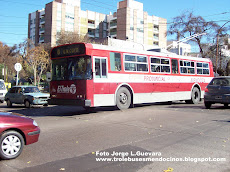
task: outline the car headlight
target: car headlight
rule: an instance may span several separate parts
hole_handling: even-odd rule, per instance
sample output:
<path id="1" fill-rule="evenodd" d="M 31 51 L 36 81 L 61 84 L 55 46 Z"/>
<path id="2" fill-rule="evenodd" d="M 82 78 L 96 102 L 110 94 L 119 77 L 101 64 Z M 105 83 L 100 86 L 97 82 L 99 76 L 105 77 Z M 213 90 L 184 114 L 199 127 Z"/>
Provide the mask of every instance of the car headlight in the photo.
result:
<path id="1" fill-rule="evenodd" d="M 34 126 L 38 126 L 37 122 L 34 120 L 33 119 L 33 124 Z"/>

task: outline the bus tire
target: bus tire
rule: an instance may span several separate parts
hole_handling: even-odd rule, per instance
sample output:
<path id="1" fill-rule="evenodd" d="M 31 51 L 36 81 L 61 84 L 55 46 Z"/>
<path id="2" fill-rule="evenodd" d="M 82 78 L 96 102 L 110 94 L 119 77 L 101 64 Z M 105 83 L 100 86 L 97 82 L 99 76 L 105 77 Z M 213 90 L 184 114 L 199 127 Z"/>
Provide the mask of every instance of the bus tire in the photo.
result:
<path id="1" fill-rule="evenodd" d="M 198 104 L 199 103 L 201 98 L 201 94 L 200 90 L 196 87 L 194 87 L 192 91 L 191 100 L 193 104 Z"/>
<path id="2" fill-rule="evenodd" d="M 121 87 L 118 91 L 116 95 L 116 106 L 121 110 L 128 109 L 130 107 L 131 103 L 131 95 L 128 89 L 124 87 Z"/>

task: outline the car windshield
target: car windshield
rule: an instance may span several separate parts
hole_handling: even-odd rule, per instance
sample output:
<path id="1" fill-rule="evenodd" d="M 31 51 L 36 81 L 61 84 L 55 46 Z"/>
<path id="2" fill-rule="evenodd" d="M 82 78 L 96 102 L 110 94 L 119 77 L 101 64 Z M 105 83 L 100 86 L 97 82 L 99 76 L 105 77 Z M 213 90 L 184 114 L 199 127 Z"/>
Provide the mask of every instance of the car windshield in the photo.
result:
<path id="1" fill-rule="evenodd" d="M 36 87 L 27 87 L 25 88 L 24 89 L 24 93 L 36 93 L 40 92 L 38 88 Z"/>
<path id="2" fill-rule="evenodd" d="M 223 86 L 230 86 L 230 78 L 214 78 L 210 84 L 210 85 Z"/>

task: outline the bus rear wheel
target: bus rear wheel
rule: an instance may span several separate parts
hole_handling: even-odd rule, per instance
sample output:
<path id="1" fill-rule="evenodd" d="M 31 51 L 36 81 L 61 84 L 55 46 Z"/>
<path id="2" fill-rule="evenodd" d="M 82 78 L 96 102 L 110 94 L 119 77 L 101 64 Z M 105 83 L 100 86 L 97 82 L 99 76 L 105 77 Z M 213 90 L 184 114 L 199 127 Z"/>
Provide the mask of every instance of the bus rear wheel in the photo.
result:
<path id="1" fill-rule="evenodd" d="M 201 95 L 200 90 L 196 87 L 194 87 L 192 91 L 192 95 L 191 100 L 193 104 L 198 104 L 200 101 Z"/>
<path id="2" fill-rule="evenodd" d="M 196 87 L 194 87 L 191 94 L 191 99 L 190 100 L 186 100 L 184 101 L 188 104 L 198 104 L 199 103 L 201 98 L 201 94 L 200 90 Z"/>
<path id="3" fill-rule="evenodd" d="M 128 89 L 124 87 L 121 87 L 118 91 L 116 95 L 116 103 L 117 107 L 121 110 L 128 109 L 130 107 L 131 103 L 131 95 Z"/>

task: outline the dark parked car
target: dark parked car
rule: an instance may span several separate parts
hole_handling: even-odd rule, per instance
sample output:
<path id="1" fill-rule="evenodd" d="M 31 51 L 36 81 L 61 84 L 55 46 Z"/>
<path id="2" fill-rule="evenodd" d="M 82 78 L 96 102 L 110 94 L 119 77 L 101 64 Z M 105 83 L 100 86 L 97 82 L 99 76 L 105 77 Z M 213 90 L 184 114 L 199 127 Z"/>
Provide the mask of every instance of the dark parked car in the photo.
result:
<path id="1" fill-rule="evenodd" d="M 23 149 L 24 145 L 26 145 L 31 144 L 37 142 L 39 137 L 40 131 L 40 129 L 37 124 L 33 119 L 22 116 L 23 115 L 7 112 L 0 112 L 0 158 L 3 159 L 7 160 L 8 159 L 12 159 L 18 157 L 21 153 Z"/>
<path id="2" fill-rule="evenodd" d="M 5 100 L 7 104 L 8 107 L 11 107 L 13 103 L 18 104 L 23 104 L 28 108 L 32 105 L 48 105 L 48 99 L 50 95 L 47 93 L 41 93 L 38 88 L 39 87 L 33 86 L 14 86 L 9 90 L 5 96 Z"/>
<path id="3" fill-rule="evenodd" d="M 226 107 L 230 104 L 230 77 L 215 77 L 217 78 L 213 78 L 206 88 L 204 98 L 204 103 L 206 108 L 210 108 L 212 104 L 219 103 L 224 104 L 225 108 Z"/>

